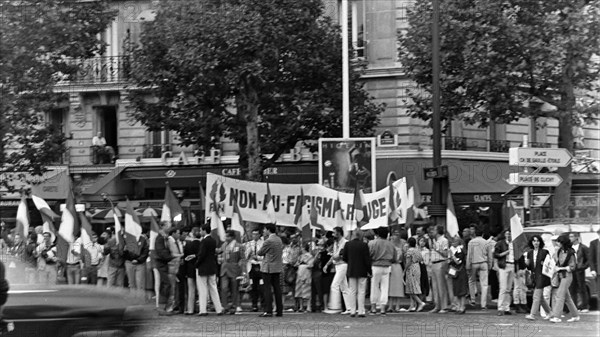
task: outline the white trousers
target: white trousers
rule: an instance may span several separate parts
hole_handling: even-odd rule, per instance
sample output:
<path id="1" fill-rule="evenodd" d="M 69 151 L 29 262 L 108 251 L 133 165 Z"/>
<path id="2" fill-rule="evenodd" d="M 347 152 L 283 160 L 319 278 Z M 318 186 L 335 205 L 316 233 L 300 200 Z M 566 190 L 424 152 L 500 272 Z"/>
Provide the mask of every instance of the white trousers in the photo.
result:
<path id="1" fill-rule="evenodd" d="M 389 279 L 391 270 L 391 266 L 386 267 L 380 266 L 372 266 L 371 292 L 370 299 L 372 305 L 376 303 L 381 310 L 387 304 L 388 300 L 389 286 Z"/>
<path id="2" fill-rule="evenodd" d="M 358 310 L 359 315 L 365 315 L 365 304 L 366 290 L 367 278 L 365 277 L 363 278 L 349 278 L 348 282 L 350 294 L 349 299 L 349 303 L 347 303 L 348 308 L 351 312 L 351 314 L 356 314 Z"/>
<path id="3" fill-rule="evenodd" d="M 344 302 L 347 308 L 350 300 L 350 293 L 346 276 L 347 270 L 347 264 L 341 264 L 335 265 L 336 272 L 332 281 L 330 289 L 329 302 L 329 310 L 342 310 L 342 305 L 340 291 L 343 298 Z"/>
<path id="4" fill-rule="evenodd" d="M 219 313 L 223 311 L 218 292 L 216 282 L 216 275 L 203 276 L 197 275 L 196 280 L 199 296 L 199 313 L 207 313 L 207 306 L 208 296 L 210 296 L 212 302 L 213 302 L 216 312 Z"/>
<path id="5" fill-rule="evenodd" d="M 510 309 L 512 288 L 513 288 L 514 274 L 514 264 L 508 264 L 505 268 L 500 268 L 498 273 L 499 283 L 498 311 L 509 311 Z"/>

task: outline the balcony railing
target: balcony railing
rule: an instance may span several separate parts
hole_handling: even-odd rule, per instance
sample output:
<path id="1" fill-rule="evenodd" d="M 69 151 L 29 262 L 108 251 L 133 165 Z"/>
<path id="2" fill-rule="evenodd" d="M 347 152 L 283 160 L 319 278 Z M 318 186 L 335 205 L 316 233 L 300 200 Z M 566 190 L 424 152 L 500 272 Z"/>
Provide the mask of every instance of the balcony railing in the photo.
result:
<path id="1" fill-rule="evenodd" d="M 130 65 L 128 56 L 111 56 L 107 57 L 98 57 L 87 59 L 74 59 L 69 61 L 70 65 L 77 66 L 79 71 L 59 82 L 59 85 L 67 85 L 98 84 L 114 84 L 126 82 L 129 77 Z"/>
<path id="2" fill-rule="evenodd" d="M 161 158 L 163 153 L 166 151 L 172 151 L 173 147 L 172 144 L 146 144 L 144 146 L 142 158 Z"/>
<path id="3" fill-rule="evenodd" d="M 522 142 L 503 140 L 494 140 L 477 138 L 459 137 L 445 136 L 447 137 L 443 137 L 444 141 L 444 149 L 447 150 L 470 151 L 479 151 L 486 152 L 484 151 L 494 152 L 507 153 L 511 147 L 518 147 L 522 146 Z M 528 147 L 539 148 L 549 148 L 553 146 L 551 143 L 539 142 L 531 142 Z"/>
<path id="4" fill-rule="evenodd" d="M 508 152 L 511 146 L 510 142 L 505 140 L 489 140 L 490 147 L 489 151 L 492 152 Z"/>
<path id="5" fill-rule="evenodd" d="M 444 145 L 445 150 L 467 150 L 467 138 L 463 137 L 452 137 L 446 136 L 448 137 L 444 137 L 445 143 L 445 147 Z"/>

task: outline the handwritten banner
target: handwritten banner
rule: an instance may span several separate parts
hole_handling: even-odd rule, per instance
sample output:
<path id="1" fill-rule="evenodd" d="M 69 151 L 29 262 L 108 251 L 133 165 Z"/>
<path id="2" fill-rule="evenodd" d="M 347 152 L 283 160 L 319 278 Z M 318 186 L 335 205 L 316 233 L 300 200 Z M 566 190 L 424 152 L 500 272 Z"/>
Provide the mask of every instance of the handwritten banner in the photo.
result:
<path id="1" fill-rule="evenodd" d="M 355 223 L 353 201 L 355 196 L 351 193 L 342 193 L 318 184 L 269 184 L 278 226 L 295 226 L 294 222 L 296 205 L 300 203 L 301 188 L 304 194 L 305 202 L 303 220 L 308 221 L 312 204 L 314 204 L 318 214 L 318 223 L 322 224 L 327 230 L 331 230 L 337 225 L 334 210 L 334 206 L 339 196 L 343 216 L 347 223 L 351 222 Z M 266 211 L 267 197 L 267 183 L 240 180 L 210 173 L 207 173 L 206 202 L 206 212 L 213 212 L 216 208 L 221 216 L 232 218 L 234 200 L 237 200 L 241 215 L 243 220 L 260 223 L 269 223 L 269 218 Z M 367 211 L 370 221 L 364 228 L 376 228 L 388 225 L 389 205 L 389 186 L 374 193 L 364 194 L 367 205 Z M 406 181 L 403 177 L 394 183 L 397 199 L 394 204 L 400 206 L 401 191 L 406 191 Z M 404 216 L 406 212 L 402 212 L 398 223 L 405 223 Z"/>

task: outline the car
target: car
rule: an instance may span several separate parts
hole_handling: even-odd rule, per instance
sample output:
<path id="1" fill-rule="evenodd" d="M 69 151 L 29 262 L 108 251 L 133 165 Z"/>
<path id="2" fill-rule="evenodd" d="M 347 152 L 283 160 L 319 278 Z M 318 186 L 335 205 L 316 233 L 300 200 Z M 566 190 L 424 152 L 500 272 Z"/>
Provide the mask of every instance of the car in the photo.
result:
<path id="1" fill-rule="evenodd" d="M 99 287 L 95 285 L 48 285 L 24 284 L 25 267 L 19 259 L 4 253 L 1 257 L 6 269 L 6 278 L 9 283 L 8 299 L 3 308 L 2 315 L 3 320 L 0 324 L 0 336 L 33 336 L 72 337 L 95 336 L 141 336 L 150 324 L 152 317 L 157 315 L 153 307 L 146 303 L 146 294 L 135 292 L 123 287 Z"/>
<path id="2" fill-rule="evenodd" d="M 598 238 L 597 232 L 600 228 L 600 224 L 579 224 L 556 223 L 548 225 L 525 227 L 524 232 L 528 240 L 534 235 L 540 235 L 544 242 L 544 248 L 548 250 L 551 254 L 554 254 L 554 247 L 552 241 L 553 236 L 575 232 L 580 234 L 581 243 L 589 247 L 592 240 Z M 598 299 L 597 284 L 595 278 L 592 277 L 590 268 L 587 268 L 585 272 L 586 278 L 586 285 L 588 289 L 589 299 L 590 305 L 598 305 Z"/>

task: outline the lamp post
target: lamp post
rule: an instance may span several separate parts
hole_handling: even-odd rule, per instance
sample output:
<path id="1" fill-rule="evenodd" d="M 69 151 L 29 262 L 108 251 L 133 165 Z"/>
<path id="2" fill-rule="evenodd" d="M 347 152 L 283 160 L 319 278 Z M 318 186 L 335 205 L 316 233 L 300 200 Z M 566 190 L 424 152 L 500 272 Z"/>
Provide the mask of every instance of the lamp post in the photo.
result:
<path id="1" fill-rule="evenodd" d="M 440 35 L 439 31 L 440 9 L 439 0 L 433 0 L 432 25 L 432 120 L 431 120 L 433 132 L 433 164 L 434 168 L 440 168 L 442 164 L 441 151 L 441 127 L 440 88 Z M 429 208 L 429 214 L 433 217 L 435 225 L 445 225 L 446 210 L 444 190 L 448 183 L 447 176 L 433 178 L 432 200 L 432 204 Z"/>
<path id="2" fill-rule="evenodd" d="M 350 138 L 350 124 L 349 120 L 350 116 L 349 99 L 349 50 L 348 43 L 349 45 L 348 28 L 348 0 L 341 0 L 341 11 L 340 16 L 342 31 L 342 94 L 343 98 L 342 107 L 343 137 L 344 138 Z"/>

